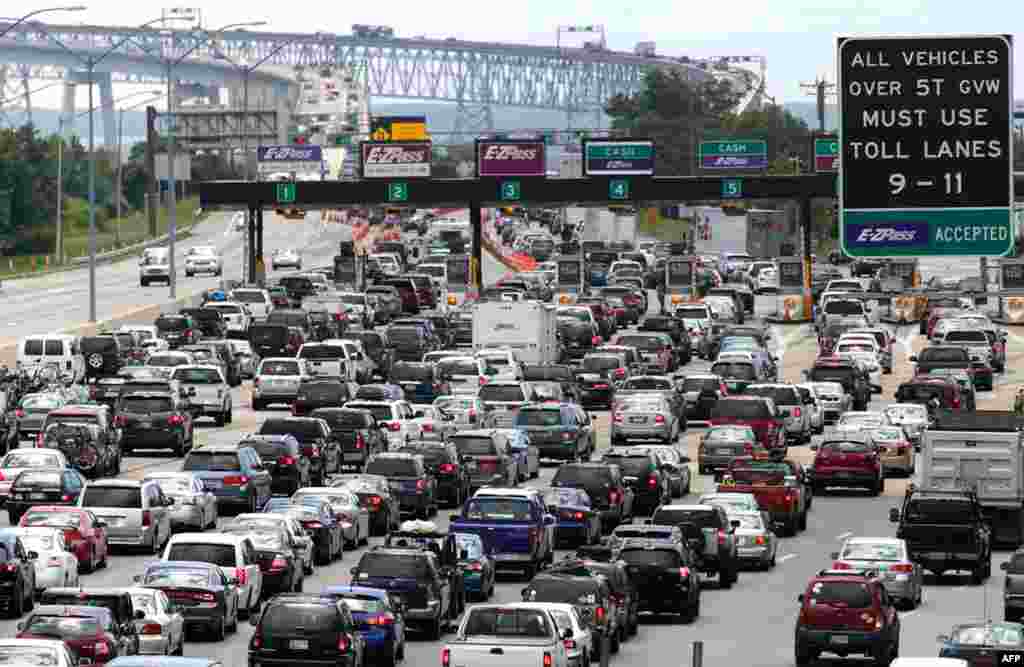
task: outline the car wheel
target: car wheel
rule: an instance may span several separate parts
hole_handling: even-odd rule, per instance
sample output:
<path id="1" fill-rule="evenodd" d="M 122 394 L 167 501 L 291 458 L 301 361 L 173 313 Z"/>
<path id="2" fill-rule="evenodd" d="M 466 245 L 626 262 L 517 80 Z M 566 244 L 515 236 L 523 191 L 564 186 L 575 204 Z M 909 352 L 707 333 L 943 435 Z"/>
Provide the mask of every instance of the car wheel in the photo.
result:
<path id="1" fill-rule="evenodd" d="M 215 425 L 219 427 L 223 427 L 227 422 L 227 418 L 226 413 L 222 411 L 215 416 Z"/>
<path id="2" fill-rule="evenodd" d="M 14 592 L 10 608 L 10 614 L 12 618 L 20 618 L 24 612 L 24 593 L 19 589 L 16 594 Z"/>

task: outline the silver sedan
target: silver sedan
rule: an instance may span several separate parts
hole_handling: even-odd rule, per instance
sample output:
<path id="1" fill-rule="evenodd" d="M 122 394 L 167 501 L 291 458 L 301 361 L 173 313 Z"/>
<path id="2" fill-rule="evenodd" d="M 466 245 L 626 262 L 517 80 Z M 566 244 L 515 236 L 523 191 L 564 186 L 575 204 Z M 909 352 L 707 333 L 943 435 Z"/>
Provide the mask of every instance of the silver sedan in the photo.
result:
<path id="1" fill-rule="evenodd" d="M 883 580 L 883 584 L 891 597 L 906 610 L 914 609 L 921 603 L 923 591 L 923 569 L 917 564 L 910 560 L 905 541 L 901 539 L 888 537 L 849 537 L 844 542 L 840 550 L 831 554 L 832 559 L 848 568 L 857 569 L 877 569 Z"/>
<path id="2" fill-rule="evenodd" d="M 648 449 L 654 452 L 661 462 L 669 464 L 668 473 L 671 484 L 672 497 L 677 498 L 690 494 L 691 480 L 690 459 L 673 446 L 659 446 L 649 446 Z"/>
<path id="3" fill-rule="evenodd" d="M 730 521 L 738 521 L 739 525 L 736 529 L 737 555 L 742 563 L 760 569 L 770 569 L 775 567 L 778 544 L 778 538 L 765 521 L 760 512 L 736 512 L 727 514 Z"/>
<path id="4" fill-rule="evenodd" d="M 474 396 L 456 396 L 449 395 L 437 397 L 434 401 L 433 407 L 442 412 L 442 416 L 447 415 L 454 417 L 448 424 L 455 426 L 456 431 L 479 428 L 485 415 L 486 409 L 482 401 Z"/>
<path id="5" fill-rule="evenodd" d="M 342 531 L 346 546 L 353 548 L 367 543 L 370 535 L 369 512 L 367 508 L 361 506 L 357 495 L 346 488 L 328 487 L 306 487 L 295 493 L 291 499 L 294 504 L 303 504 L 306 498 L 316 497 L 328 502 L 342 524 Z"/>
<path id="6" fill-rule="evenodd" d="M 134 621 L 139 640 L 139 654 L 148 655 L 182 655 L 184 643 L 184 620 L 182 614 L 174 609 L 163 591 L 155 588 L 134 587 L 127 589 L 131 597 L 133 609 L 143 611 L 144 617 Z"/>
<path id="7" fill-rule="evenodd" d="M 215 527 L 219 517 L 216 496 L 205 488 L 202 481 L 189 472 L 155 472 L 145 478 L 157 482 L 165 496 L 174 499 L 174 503 L 170 508 L 171 529 L 204 530 L 209 527 Z"/>
<path id="8" fill-rule="evenodd" d="M 672 406 L 660 395 L 629 395 L 616 405 L 612 416 L 611 433 L 611 441 L 613 446 L 624 444 L 630 440 L 639 439 L 657 439 L 670 444 L 676 442 L 680 433 L 680 422 L 673 412 Z"/>

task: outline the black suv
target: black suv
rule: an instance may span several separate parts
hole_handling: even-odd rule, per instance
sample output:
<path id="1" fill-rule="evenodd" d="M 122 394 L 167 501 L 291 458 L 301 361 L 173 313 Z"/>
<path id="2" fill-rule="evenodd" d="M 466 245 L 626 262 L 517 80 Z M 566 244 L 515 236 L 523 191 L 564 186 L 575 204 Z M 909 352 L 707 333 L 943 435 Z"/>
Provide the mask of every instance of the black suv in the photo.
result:
<path id="1" fill-rule="evenodd" d="M 671 499 L 670 479 L 662 472 L 662 467 L 655 454 L 645 447 L 617 447 L 605 454 L 602 459 L 603 463 L 616 465 L 622 470 L 624 482 L 633 488 L 635 496 L 634 503 L 634 513 L 650 514 L 656 508 Z"/>
<path id="2" fill-rule="evenodd" d="M 115 336 L 85 336 L 80 339 L 80 348 L 85 361 L 85 374 L 87 378 L 116 376 L 123 366 L 124 362 L 120 341 Z"/>
<path id="3" fill-rule="evenodd" d="M 121 444 L 123 452 L 129 452 L 136 448 L 147 449 L 170 449 L 179 457 L 191 450 L 194 442 L 193 416 L 189 404 L 172 393 L 157 393 L 132 393 L 122 396 L 118 404 L 116 422 L 122 429 L 122 439 Z"/>
<path id="4" fill-rule="evenodd" d="M 387 451 L 388 447 L 387 439 L 369 410 L 349 408 L 317 408 L 310 416 L 327 422 L 333 436 L 340 444 L 341 452 L 341 469 L 348 472 L 363 470 L 368 460 L 379 452 Z"/>
<path id="5" fill-rule="evenodd" d="M 403 547 L 400 538 L 394 547 L 375 547 L 363 553 L 357 565 L 350 570 L 353 585 L 387 590 L 391 598 L 399 600 L 405 608 L 404 618 L 407 623 L 425 628 L 429 639 L 436 641 L 440 638 L 445 621 L 454 620 L 456 611 L 453 604 L 454 570 L 441 564 L 438 556 L 431 551 L 407 547 Z"/>
<path id="6" fill-rule="evenodd" d="M 277 595 L 267 601 L 261 614 L 250 616 L 250 624 L 256 626 L 249 643 L 249 664 L 270 667 L 319 667 L 325 665 L 336 667 L 362 667 L 364 663 L 365 643 L 349 610 L 343 601 L 317 595 L 288 593 Z"/>
<path id="7" fill-rule="evenodd" d="M 549 574 L 567 574 L 577 576 L 603 576 L 608 582 L 611 592 L 611 600 L 620 618 L 621 641 L 625 641 L 631 636 L 635 636 L 638 632 L 640 605 L 640 593 L 623 562 L 606 562 L 569 557 L 551 566 L 548 571 Z"/>
<path id="8" fill-rule="evenodd" d="M 26 609 L 32 609 L 36 585 L 35 561 L 40 555 L 34 551 L 28 551 L 15 530 L 6 529 L 0 532 L 0 592 L 0 598 L 5 604 L 11 616 L 20 617 Z"/>
<path id="9" fill-rule="evenodd" d="M 551 483 L 552 488 L 580 488 L 586 491 L 591 500 L 593 508 L 600 513 L 603 532 L 609 532 L 622 523 L 629 521 L 633 517 L 634 495 L 632 487 L 624 482 L 622 471 L 617 464 L 589 463 L 571 463 L 560 466 L 553 477 Z"/>
<path id="10" fill-rule="evenodd" d="M 607 635 L 610 640 L 611 653 L 618 653 L 623 632 L 619 625 L 619 616 L 613 612 L 614 604 L 609 584 L 603 577 L 577 576 L 556 573 L 552 574 L 546 573 L 534 577 L 526 587 L 522 589 L 522 599 L 526 602 L 559 603 L 573 604 L 583 624 L 592 630 L 592 645 L 587 653 L 592 659 L 600 656 L 603 635 Z M 580 663 L 586 665 L 587 661 Z"/>
<path id="11" fill-rule="evenodd" d="M 685 623 L 692 623 L 700 614 L 700 580 L 695 564 L 696 559 L 685 543 L 666 540 L 642 540 L 630 539 L 623 544 L 618 553 L 618 560 L 625 562 L 627 570 L 639 593 L 641 610 L 657 613 L 678 613 Z"/>
<path id="12" fill-rule="evenodd" d="M 318 486 L 323 485 L 327 475 L 340 472 L 341 452 L 338 442 L 333 436 L 330 428 L 324 420 L 310 417 L 293 417 L 289 418 L 268 418 L 261 427 L 257 435 L 292 435 L 300 444 L 302 452 L 311 462 L 310 475 L 313 485 Z"/>
<path id="13" fill-rule="evenodd" d="M 426 519 L 437 513 L 436 479 L 428 473 L 425 462 L 422 456 L 402 453 L 386 452 L 375 456 L 367 463 L 366 474 L 386 477 L 393 491 L 398 497 L 401 512 L 411 512 L 419 518 Z"/>
<path id="14" fill-rule="evenodd" d="M 309 458 L 305 456 L 297 440 L 292 435 L 252 435 L 238 443 L 238 447 L 251 447 L 258 455 L 271 474 L 271 489 L 273 493 L 286 493 L 291 496 L 300 489 L 311 485 L 311 463 Z"/>
<path id="15" fill-rule="evenodd" d="M 460 507 L 470 496 L 471 481 L 468 466 L 463 464 L 456 445 L 449 441 L 438 442 L 434 441 L 424 441 L 420 442 L 410 442 L 404 447 L 397 449 L 398 453 L 403 453 L 422 456 L 427 472 L 436 479 L 436 494 L 439 499 L 443 498 L 452 507 Z"/>
<path id="16" fill-rule="evenodd" d="M 316 410 L 323 408 L 339 408 L 353 398 L 348 383 L 338 378 L 331 378 L 324 377 L 303 380 L 300 384 L 296 398 L 292 405 L 292 415 L 297 416 L 305 416 Z"/>
<path id="17" fill-rule="evenodd" d="M 709 505 L 670 505 L 656 509 L 649 523 L 653 525 L 672 526 L 679 526 L 694 557 L 692 567 L 706 574 L 718 577 L 719 588 L 728 589 L 738 580 L 739 563 L 735 527 L 722 507 Z"/>
<path id="18" fill-rule="evenodd" d="M 844 392 L 852 396 L 852 410 L 861 411 L 867 410 L 873 392 L 867 372 L 853 360 L 834 357 L 826 357 L 816 360 L 810 372 L 805 374 L 805 380 L 813 382 L 838 382 L 843 386 Z"/>

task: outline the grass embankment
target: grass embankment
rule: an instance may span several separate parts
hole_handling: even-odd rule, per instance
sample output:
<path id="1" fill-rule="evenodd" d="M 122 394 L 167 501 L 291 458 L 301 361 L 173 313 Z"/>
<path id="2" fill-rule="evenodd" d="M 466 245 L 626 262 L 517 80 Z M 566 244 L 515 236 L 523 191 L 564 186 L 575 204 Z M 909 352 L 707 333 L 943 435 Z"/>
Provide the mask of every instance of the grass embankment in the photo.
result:
<path id="1" fill-rule="evenodd" d="M 118 219 L 114 218 L 104 221 L 97 233 L 97 253 L 103 253 L 144 242 L 150 238 L 148 220 L 144 210 Z M 47 271 L 57 269 L 55 252 L 48 255 L 20 255 L 0 258 L 0 277 Z M 201 219 L 195 215 L 199 207 L 198 198 L 188 198 L 177 203 L 177 239 L 181 240 L 191 235 L 190 228 Z M 88 231 L 75 230 L 64 239 L 64 255 L 68 261 L 88 254 L 89 242 Z M 168 234 L 169 218 L 167 207 L 160 207 L 157 217 L 157 237 Z"/>

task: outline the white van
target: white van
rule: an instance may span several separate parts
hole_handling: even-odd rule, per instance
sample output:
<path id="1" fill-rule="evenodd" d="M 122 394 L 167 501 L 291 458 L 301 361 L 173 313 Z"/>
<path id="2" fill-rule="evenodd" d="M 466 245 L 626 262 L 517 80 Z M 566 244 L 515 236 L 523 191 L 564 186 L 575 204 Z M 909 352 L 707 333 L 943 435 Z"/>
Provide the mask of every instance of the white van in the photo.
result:
<path id="1" fill-rule="evenodd" d="M 146 287 L 153 282 L 164 282 L 170 285 L 170 258 L 169 249 L 160 247 L 162 248 L 150 248 L 146 249 L 139 263 L 139 278 L 141 287 Z"/>
<path id="2" fill-rule="evenodd" d="M 74 376 L 74 382 L 80 382 L 85 376 L 85 362 L 79 346 L 79 337 L 68 334 L 29 335 L 19 340 L 16 356 L 16 368 L 25 370 L 48 365 L 56 365 L 62 372 L 71 372 Z"/>

